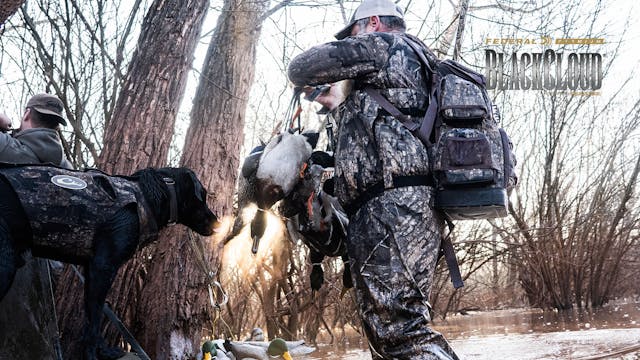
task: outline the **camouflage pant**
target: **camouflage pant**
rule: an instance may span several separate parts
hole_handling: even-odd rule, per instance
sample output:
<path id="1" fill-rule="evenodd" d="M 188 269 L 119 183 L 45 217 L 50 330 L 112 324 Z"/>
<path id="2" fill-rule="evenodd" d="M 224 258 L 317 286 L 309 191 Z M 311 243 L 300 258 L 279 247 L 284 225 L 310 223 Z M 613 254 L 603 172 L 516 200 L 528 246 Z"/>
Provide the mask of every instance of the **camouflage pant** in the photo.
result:
<path id="1" fill-rule="evenodd" d="M 428 300 L 438 255 L 443 224 L 432 209 L 432 194 L 429 187 L 407 187 L 389 190 L 365 204 L 351 219 L 349 227 L 348 249 L 360 313 L 365 331 L 371 345 L 374 359 L 459 359 L 442 335 L 429 327 L 430 318 Z"/>

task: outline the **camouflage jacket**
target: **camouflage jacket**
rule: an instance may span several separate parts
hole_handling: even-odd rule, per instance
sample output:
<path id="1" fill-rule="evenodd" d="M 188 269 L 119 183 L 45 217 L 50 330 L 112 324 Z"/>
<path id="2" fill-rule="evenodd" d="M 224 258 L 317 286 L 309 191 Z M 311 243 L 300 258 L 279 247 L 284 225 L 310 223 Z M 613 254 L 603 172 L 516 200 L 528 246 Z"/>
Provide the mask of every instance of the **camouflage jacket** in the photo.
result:
<path id="1" fill-rule="evenodd" d="M 32 233 L 32 248 L 34 255 L 45 253 L 59 260 L 75 262 L 79 259 L 85 259 L 93 255 L 93 238 L 103 224 L 120 209 L 127 206 L 136 206 L 140 223 L 140 245 L 144 244 L 155 239 L 157 235 L 157 226 L 144 197 L 136 183 L 123 177 L 108 176 L 101 172 L 93 170 L 85 171 L 71 171 L 52 166 L 30 165 L 13 166 L 4 164 L 0 168 L 0 176 L 10 184 L 18 197 L 28 219 Z"/>
<path id="2" fill-rule="evenodd" d="M 367 87 L 377 88 L 397 108 L 417 121 L 421 120 L 428 101 L 428 86 L 418 56 L 405 41 L 409 34 L 392 32 L 363 34 L 316 46 L 297 56 L 289 65 L 288 74 L 291 81 L 297 86 L 325 84 L 347 79 L 354 79 L 353 90 L 334 113 L 338 123 L 336 153 L 335 193 L 342 204 L 350 204 L 375 183 L 383 182 L 386 189 L 393 187 L 393 176 L 427 175 L 429 171 L 428 151 L 421 142 L 396 119 L 379 106 L 363 89 Z"/>

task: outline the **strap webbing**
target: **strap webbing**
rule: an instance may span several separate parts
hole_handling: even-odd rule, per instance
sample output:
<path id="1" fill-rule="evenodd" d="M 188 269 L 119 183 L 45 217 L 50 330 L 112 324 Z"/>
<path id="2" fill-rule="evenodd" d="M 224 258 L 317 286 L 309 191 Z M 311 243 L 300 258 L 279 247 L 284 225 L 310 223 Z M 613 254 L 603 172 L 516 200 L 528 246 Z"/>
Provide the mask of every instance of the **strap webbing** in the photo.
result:
<path id="1" fill-rule="evenodd" d="M 451 235 L 453 231 L 454 227 L 453 223 L 449 218 L 445 216 L 445 220 L 448 226 L 449 231 L 446 237 L 442 238 L 440 249 L 440 255 L 444 257 L 448 267 L 450 274 L 451 280 L 455 289 L 457 289 L 464 286 L 459 267 L 451 239 Z"/>
<path id="2" fill-rule="evenodd" d="M 447 264 L 450 274 L 451 280 L 453 284 L 454 288 L 458 289 L 464 286 L 459 267 L 456 257 L 454 249 L 449 235 L 442 239 L 441 246 L 441 250 Z"/>
<path id="3" fill-rule="evenodd" d="M 439 77 L 438 73 L 434 70 L 423 51 L 424 47 L 422 47 L 413 39 L 406 37 L 405 39 L 407 43 L 415 52 L 425 68 L 425 75 L 426 79 L 431 78 L 429 101 L 428 107 L 422 120 L 416 123 L 410 120 L 409 117 L 401 112 L 381 94 L 378 89 L 368 87 L 363 90 L 372 98 L 390 114 L 403 124 L 407 128 L 411 131 L 426 145 L 431 145 L 430 139 L 437 113 L 437 96 Z"/>
<path id="4" fill-rule="evenodd" d="M 369 187 L 352 202 L 344 205 L 343 207 L 348 216 L 353 216 L 361 207 L 374 198 L 378 197 L 380 195 L 386 190 L 383 181 L 380 181 Z M 393 177 L 393 188 L 397 188 L 413 186 L 434 186 L 434 182 L 432 177 L 427 175 L 412 175 L 408 176 L 403 176 Z"/>
<path id="5" fill-rule="evenodd" d="M 396 118 L 399 121 L 407 128 L 411 131 L 414 131 L 418 129 L 419 125 L 411 120 L 409 117 L 401 112 L 379 92 L 379 90 L 371 87 L 367 87 L 363 90 L 371 97 L 390 114 Z"/>

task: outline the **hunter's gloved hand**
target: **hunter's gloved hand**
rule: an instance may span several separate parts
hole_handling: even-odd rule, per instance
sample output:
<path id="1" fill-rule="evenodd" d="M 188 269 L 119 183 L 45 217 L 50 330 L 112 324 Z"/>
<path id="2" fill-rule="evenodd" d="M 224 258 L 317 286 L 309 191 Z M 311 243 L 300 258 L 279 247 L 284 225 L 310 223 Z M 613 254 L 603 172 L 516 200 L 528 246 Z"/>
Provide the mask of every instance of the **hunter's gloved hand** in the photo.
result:
<path id="1" fill-rule="evenodd" d="M 304 92 L 308 100 L 317 102 L 323 106 L 328 111 L 334 110 L 336 108 L 342 103 L 348 94 L 346 91 L 341 81 L 333 84 L 314 86 L 306 86 L 302 88 L 302 92 Z"/>
<path id="2" fill-rule="evenodd" d="M 309 159 L 309 166 L 314 164 L 319 165 L 324 168 L 335 167 L 335 160 L 334 156 L 326 152 L 322 151 L 314 151 L 311 155 Z"/>

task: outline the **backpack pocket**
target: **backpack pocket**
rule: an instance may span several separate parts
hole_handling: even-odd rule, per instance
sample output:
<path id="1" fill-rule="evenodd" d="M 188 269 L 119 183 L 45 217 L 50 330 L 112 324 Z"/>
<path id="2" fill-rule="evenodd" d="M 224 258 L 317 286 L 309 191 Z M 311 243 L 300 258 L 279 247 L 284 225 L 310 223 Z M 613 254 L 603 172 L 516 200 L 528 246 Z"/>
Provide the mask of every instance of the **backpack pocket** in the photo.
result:
<path id="1" fill-rule="evenodd" d="M 482 89 L 477 84 L 466 80 L 454 74 L 447 74 L 441 79 L 440 112 L 441 118 L 443 122 L 451 126 L 467 126 L 471 124 L 478 124 L 490 114 Z"/>
<path id="2" fill-rule="evenodd" d="M 493 160 L 491 143 L 485 134 L 479 130 L 466 128 L 454 128 L 444 133 L 436 144 L 434 172 L 440 185 L 445 187 L 460 186 L 474 186 L 495 184 L 498 178 L 498 172 Z"/>

